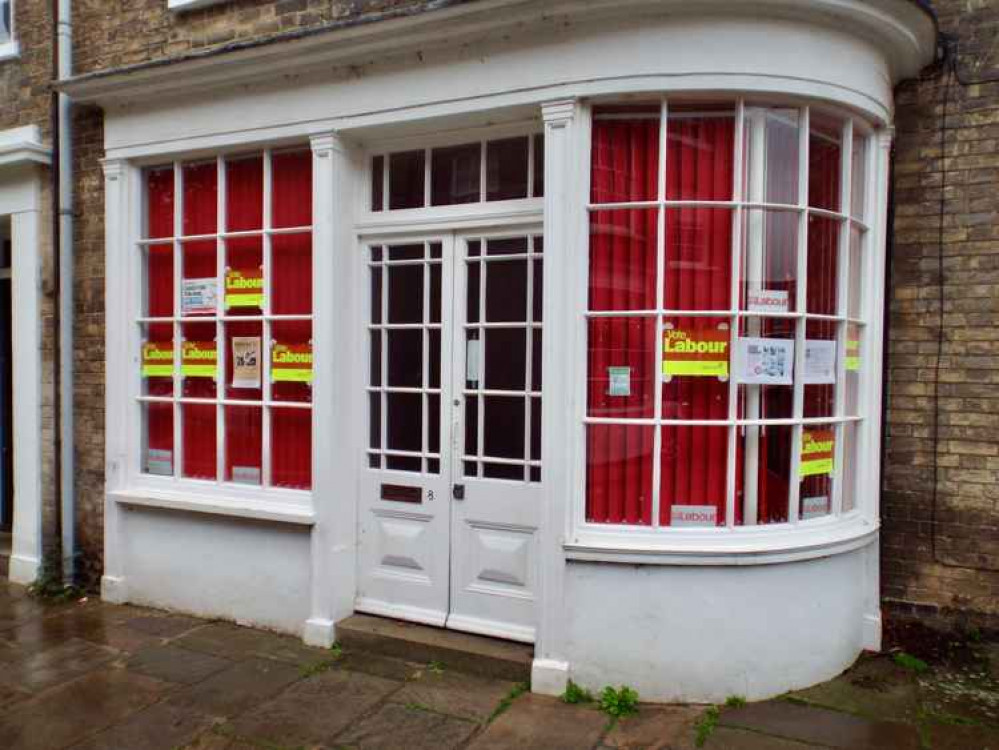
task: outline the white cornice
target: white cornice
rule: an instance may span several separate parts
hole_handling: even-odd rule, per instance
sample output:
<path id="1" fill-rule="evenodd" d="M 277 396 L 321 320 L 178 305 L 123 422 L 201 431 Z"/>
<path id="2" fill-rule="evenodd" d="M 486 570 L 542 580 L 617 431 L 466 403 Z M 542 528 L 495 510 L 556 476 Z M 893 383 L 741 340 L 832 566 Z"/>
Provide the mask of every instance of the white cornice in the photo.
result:
<path id="1" fill-rule="evenodd" d="M 522 37 L 526 29 L 538 30 L 553 24 L 589 25 L 620 18 L 713 16 L 724 17 L 748 15 L 801 21 L 834 27 L 873 40 L 884 53 L 895 81 L 914 76 L 935 58 L 937 30 L 931 17 L 909 0 L 698 0 L 697 4 L 684 0 L 477 0 L 371 22 L 358 22 L 317 30 L 302 30 L 266 43 L 249 42 L 178 58 L 151 62 L 112 71 L 92 73 L 57 83 L 57 87 L 79 102 L 106 104 L 128 100 L 133 103 L 245 84 L 257 84 L 334 68 L 348 69 L 404 54 L 510 36 Z"/>
<path id="2" fill-rule="evenodd" d="M 37 126 L 31 125 L 4 131 L 0 131 L 0 167 L 18 166 L 28 164 L 37 164 L 48 165 L 51 160 L 51 153 L 49 148 L 42 144 L 40 133 Z"/>

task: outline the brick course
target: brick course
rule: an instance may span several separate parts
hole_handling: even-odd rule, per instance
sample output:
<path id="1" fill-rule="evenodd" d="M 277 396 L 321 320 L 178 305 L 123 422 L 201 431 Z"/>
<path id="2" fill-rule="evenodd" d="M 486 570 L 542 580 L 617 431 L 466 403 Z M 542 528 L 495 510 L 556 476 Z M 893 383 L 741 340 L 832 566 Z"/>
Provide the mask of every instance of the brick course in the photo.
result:
<path id="1" fill-rule="evenodd" d="M 901 616 L 930 616 L 946 625 L 958 620 L 978 626 L 999 627 L 999 402 L 999 192 L 999 83 L 960 84 L 942 69 L 900 86 L 897 92 L 893 282 L 890 299 L 887 447 L 883 493 L 882 592 L 892 611 Z M 989 0 L 936 0 L 941 31 L 957 43 L 956 67 L 965 82 L 999 78 L 999 61 L 995 40 L 999 19 L 999 3 Z M 941 143 L 945 98 L 947 102 L 946 129 Z M 938 363 L 938 335 L 942 328 L 943 344 Z"/>

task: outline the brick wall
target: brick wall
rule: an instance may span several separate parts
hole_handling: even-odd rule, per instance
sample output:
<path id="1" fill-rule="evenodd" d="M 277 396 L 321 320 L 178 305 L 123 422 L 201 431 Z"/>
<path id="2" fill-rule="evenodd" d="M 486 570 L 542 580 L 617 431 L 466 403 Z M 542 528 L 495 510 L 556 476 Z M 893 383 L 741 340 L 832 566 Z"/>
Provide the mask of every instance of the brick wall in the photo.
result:
<path id="1" fill-rule="evenodd" d="M 999 82 L 962 86 L 943 70 L 899 87 L 895 175 L 895 244 L 891 298 L 888 433 L 883 500 L 883 594 L 893 612 L 994 627 L 999 624 L 999 340 Z M 999 77 L 999 46 L 995 42 L 999 19 L 999 2 L 993 0 L 935 0 L 942 32 L 958 42 L 956 64 L 961 78 L 972 81 Z M 942 277 L 939 271 L 941 198 L 943 202 Z M 943 346 L 938 368 L 938 334 L 943 330 Z M 948 99 L 946 129 L 942 128 L 944 100 Z M 942 327 L 939 299 L 941 281 L 943 285 Z"/>

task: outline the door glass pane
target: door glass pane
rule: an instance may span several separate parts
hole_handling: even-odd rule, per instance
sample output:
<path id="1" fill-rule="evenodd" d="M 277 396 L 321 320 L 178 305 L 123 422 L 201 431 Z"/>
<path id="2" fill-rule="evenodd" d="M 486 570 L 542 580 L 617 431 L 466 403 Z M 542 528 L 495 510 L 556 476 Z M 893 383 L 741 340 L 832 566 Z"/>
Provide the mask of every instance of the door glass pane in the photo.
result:
<path id="1" fill-rule="evenodd" d="M 415 208 L 424 206 L 425 164 L 425 152 L 421 150 L 398 153 L 389 155 L 389 209 Z"/>
<path id="2" fill-rule="evenodd" d="M 491 141 L 487 143 L 487 200 L 491 201 L 523 198 L 527 197 L 529 140 L 527 136 Z"/>
<path id="3" fill-rule="evenodd" d="M 504 260 L 502 261 L 490 261 L 485 264 L 486 280 L 486 322 L 526 322 L 527 282 L 527 260 Z"/>
<path id="4" fill-rule="evenodd" d="M 448 205 L 478 202 L 480 200 L 481 144 L 475 143 L 459 146 L 433 149 L 431 163 L 431 193 L 432 205 Z"/>

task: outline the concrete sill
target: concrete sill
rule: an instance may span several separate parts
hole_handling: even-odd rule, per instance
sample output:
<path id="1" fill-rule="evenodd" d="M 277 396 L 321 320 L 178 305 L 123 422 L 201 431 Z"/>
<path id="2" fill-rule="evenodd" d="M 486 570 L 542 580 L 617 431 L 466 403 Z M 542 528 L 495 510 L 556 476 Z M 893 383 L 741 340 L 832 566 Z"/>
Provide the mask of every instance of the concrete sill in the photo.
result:
<path id="1" fill-rule="evenodd" d="M 144 490 L 120 490 L 107 493 L 108 499 L 124 506 L 146 507 L 275 522 L 307 526 L 315 525 L 315 515 L 311 506 L 285 502 L 200 496 L 188 493 L 176 494 Z"/>

